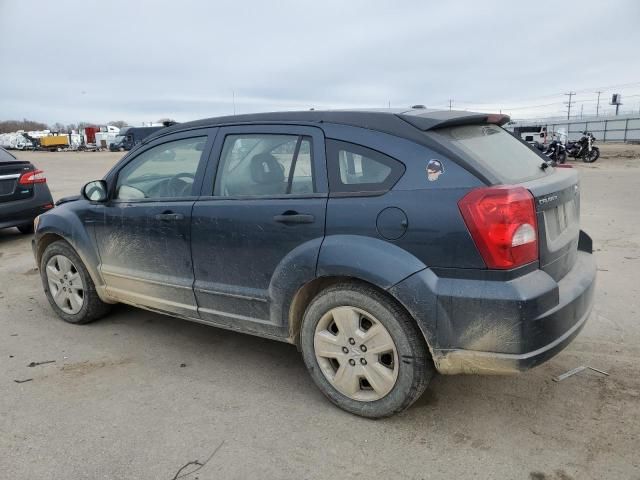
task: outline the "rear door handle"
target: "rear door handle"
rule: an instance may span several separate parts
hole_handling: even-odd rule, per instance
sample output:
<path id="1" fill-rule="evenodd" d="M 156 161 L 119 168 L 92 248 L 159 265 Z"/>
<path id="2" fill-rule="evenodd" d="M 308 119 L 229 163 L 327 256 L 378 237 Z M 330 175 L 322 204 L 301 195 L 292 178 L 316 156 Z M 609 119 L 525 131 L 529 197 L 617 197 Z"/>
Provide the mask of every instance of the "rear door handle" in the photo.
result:
<path id="1" fill-rule="evenodd" d="M 288 224 L 291 224 L 298 223 L 296 224 L 314 223 L 315 218 L 312 214 L 284 213 L 286 214 L 276 215 L 272 218 L 276 222 Z"/>
<path id="2" fill-rule="evenodd" d="M 173 221 L 182 220 L 184 219 L 184 215 L 179 213 L 170 213 L 165 213 L 157 214 L 153 217 L 157 220 L 164 221 Z"/>

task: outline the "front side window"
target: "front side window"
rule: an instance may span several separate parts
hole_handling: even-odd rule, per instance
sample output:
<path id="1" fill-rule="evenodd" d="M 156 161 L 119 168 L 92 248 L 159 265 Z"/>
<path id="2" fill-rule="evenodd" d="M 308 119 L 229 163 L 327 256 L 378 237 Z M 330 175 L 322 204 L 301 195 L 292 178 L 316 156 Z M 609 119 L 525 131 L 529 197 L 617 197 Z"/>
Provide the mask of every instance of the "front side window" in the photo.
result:
<path id="1" fill-rule="evenodd" d="M 136 200 L 166 198 L 177 198 L 193 195 L 192 189 L 196 173 L 200 162 L 207 138 L 204 136 L 174 141 L 159 145 L 143 152 L 130 162 L 119 172 L 116 187 L 116 199 L 125 200 Z"/>
<path id="2" fill-rule="evenodd" d="M 291 194 L 309 194 L 314 192 L 312 168 L 311 138 L 306 136 L 269 134 L 226 135 L 221 155 L 214 193 L 217 196 L 275 196 Z"/>
<path id="3" fill-rule="evenodd" d="M 350 192 L 354 193 L 363 192 L 383 192 L 389 190 L 398 180 L 404 172 L 405 168 L 402 163 L 386 155 L 359 145 L 333 140 L 327 140 L 327 160 L 332 192 Z"/>

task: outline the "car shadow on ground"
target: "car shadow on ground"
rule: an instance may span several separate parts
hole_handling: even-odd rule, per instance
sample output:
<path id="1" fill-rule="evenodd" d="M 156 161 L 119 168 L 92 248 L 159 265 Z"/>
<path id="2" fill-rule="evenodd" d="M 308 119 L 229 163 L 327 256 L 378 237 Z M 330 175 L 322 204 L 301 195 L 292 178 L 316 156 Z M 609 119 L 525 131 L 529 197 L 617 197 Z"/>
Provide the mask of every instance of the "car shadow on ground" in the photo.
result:
<path id="1" fill-rule="evenodd" d="M 218 369 L 233 371 L 253 377 L 267 374 L 278 378 L 278 387 L 283 395 L 295 390 L 313 402 L 327 402 L 309 377 L 300 354 L 294 345 L 170 317 L 123 305 L 117 305 L 109 316 L 91 325 L 90 328 L 105 329 L 118 333 L 120 341 L 127 336 L 138 346 L 140 351 L 163 351 L 168 357 L 185 358 L 186 363 L 199 365 L 206 379 L 206 372 Z M 522 413 L 545 410 L 544 400 L 550 398 L 549 391 L 555 386 L 552 377 L 563 369 L 562 365 L 551 366 L 547 364 L 532 371 L 510 376 L 435 375 L 426 391 L 418 401 L 404 413 L 383 421 L 408 423 L 424 421 L 435 414 L 445 421 L 449 416 L 452 421 L 462 412 L 471 417 L 499 415 L 497 405 Z M 153 358 L 140 358 L 141 362 L 153 362 Z M 342 415 L 353 416 L 337 410 Z M 148 341 L 148 346 L 139 345 Z"/>
<path id="2" fill-rule="evenodd" d="M 31 235 L 27 235 L 23 234 L 15 227 L 0 229 L 0 246 L 4 242 L 9 242 L 22 239 L 28 239 L 30 243 Z"/>

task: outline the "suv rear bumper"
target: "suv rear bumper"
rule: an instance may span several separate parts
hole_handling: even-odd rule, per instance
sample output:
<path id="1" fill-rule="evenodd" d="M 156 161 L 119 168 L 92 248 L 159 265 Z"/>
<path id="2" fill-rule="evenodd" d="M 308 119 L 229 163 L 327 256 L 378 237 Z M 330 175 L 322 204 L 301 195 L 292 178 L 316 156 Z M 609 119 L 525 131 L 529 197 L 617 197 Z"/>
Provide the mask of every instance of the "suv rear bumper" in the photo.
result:
<path id="1" fill-rule="evenodd" d="M 0 228 L 6 228 L 15 226 L 28 225 L 32 223 L 35 217 L 53 208 L 53 200 L 48 187 L 44 184 L 35 184 L 33 196 L 22 200 L 18 200 L 4 203 L 0 203 Z"/>
<path id="2" fill-rule="evenodd" d="M 578 251 L 575 265 L 558 283 L 540 269 L 510 280 L 503 281 L 438 277 L 429 269 L 415 274 L 392 288 L 392 292 L 409 310 L 417 320 L 430 346 L 435 365 L 440 373 L 449 374 L 469 373 L 476 374 L 499 374 L 514 373 L 531 368 L 549 359 L 566 347 L 585 325 L 592 308 L 595 288 L 596 266 L 593 255 L 585 251 Z M 417 291 L 425 292 L 425 287 L 429 289 L 431 299 L 417 298 Z M 412 296 L 407 288 L 414 292 Z"/>

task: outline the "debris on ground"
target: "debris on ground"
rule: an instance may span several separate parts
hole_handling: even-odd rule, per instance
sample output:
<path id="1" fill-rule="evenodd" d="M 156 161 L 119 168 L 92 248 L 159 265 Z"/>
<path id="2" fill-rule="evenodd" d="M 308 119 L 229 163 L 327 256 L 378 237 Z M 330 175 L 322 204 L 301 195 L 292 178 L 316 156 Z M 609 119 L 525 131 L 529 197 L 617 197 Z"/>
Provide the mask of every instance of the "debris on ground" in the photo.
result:
<path id="1" fill-rule="evenodd" d="M 19 379 L 14 379 L 14 382 L 19 384 L 29 382 L 33 380 L 33 378 L 27 378 L 29 379 L 17 380 Z"/>
<path id="2" fill-rule="evenodd" d="M 603 371 L 589 366 L 579 366 L 560 375 L 556 377 L 552 377 L 554 381 L 559 382 L 567 378 L 583 371 L 587 369 L 597 372 L 606 376 L 609 376 L 609 373 Z"/>
<path id="3" fill-rule="evenodd" d="M 27 365 L 27 367 L 33 367 L 37 366 L 57 362 L 54 360 L 46 360 L 48 361 L 32 362 Z"/>
<path id="4" fill-rule="evenodd" d="M 171 480 L 175 480 L 189 476 L 203 468 L 214 456 L 223 445 L 225 441 L 223 440 L 213 451 L 210 455 L 203 463 L 198 460 L 190 461 L 183 465 L 176 473 Z M 190 466 L 194 466 L 197 467 L 189 471 L 183 473 L 183 471 Z"/>

